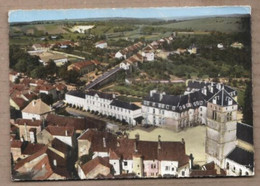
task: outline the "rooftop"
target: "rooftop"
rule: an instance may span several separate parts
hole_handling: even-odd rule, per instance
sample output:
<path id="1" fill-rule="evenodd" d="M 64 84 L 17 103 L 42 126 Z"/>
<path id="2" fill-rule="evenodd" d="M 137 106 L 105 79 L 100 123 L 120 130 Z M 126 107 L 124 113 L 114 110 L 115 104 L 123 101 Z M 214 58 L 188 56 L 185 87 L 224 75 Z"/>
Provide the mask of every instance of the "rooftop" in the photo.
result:
<path id="1" fill-rule="evenodd" d="M 36 99 L 38 100 L 32 100 L 22 111 L 22 112 L 36 114 L 41 115 L 47 113 L 51 111 L 51 107 L 44 103 L 41 99 Z"/>

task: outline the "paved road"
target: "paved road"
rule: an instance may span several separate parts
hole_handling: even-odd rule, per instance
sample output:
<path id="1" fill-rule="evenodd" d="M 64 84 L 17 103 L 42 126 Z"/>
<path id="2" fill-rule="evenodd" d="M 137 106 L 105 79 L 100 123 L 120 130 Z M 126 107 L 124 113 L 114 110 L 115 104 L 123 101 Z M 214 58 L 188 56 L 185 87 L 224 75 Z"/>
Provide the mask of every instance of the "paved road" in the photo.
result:
<path id="1" fill-rule="evenodd" d="M 108 78 L 121 70 L 121 69 L 118 65 L 118 67 L 111 69 L 108 71 L 102 74 L 102 76 L 100 76 L 93 81 L 87 85 L 85 87 L 86 90 L 90 89 L 97 85 Z"/>

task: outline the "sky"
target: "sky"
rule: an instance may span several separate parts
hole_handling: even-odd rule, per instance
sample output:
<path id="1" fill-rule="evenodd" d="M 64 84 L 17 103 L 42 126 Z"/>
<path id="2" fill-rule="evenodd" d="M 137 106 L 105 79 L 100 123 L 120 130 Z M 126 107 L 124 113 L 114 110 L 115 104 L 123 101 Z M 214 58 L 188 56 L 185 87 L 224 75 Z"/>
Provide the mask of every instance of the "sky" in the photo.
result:
<path id="1" fill-rule="evenodd" d="M 95 18 L 113 17 L 144 18 L 159 18 L 163 19 L 187 17 L 198 16 L 226 15 L 239 14 L 251 14 L 251 8 L 248 6 L 225 6 L 221 7 L 174 7 L 152 8 L 127 8 L 93 9 L 71 9 L 49 10 L 13 10 L 9 12 L 9 22 L 29 22 L 33 21 L 54 20 L 72 19 Z"/>

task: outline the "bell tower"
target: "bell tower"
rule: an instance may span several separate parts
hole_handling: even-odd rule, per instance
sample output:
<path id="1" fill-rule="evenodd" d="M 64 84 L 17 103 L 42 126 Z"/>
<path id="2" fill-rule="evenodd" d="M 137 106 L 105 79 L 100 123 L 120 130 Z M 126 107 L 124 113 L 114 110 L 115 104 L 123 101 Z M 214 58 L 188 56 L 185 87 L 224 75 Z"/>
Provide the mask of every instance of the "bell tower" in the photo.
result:
<path id="1" fill-rule="evenodd" d="M 207 104 L 207 114 L 206 137 L 205 149 L 207 157 L 207 162 L 213 161 L 222 168 L 224 167 L 223 162 L 224 158 L 235 148 L 236 144 L 236 139 L 237 111 L 238 107 L 237 103 L 229 94 L 224 88 L 224 86 L 211 98 L 210 98 Z"/>

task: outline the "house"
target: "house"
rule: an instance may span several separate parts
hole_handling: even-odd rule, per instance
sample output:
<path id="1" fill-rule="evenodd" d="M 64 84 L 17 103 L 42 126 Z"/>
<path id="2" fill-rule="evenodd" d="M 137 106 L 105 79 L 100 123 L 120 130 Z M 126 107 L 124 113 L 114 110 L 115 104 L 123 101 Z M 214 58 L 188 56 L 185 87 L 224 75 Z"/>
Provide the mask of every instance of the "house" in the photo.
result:
<path id="1" fill-rule="evenodd" d="M 237 137 L 236 143 L 236 147 L 227 155 L 225 159 L 224 168 L 226 169 L 228 177 L 229 176 L 253 176 L 254 174 L 254 158 L 253 137 L 253 127 L 249 125 L 242 123 L 237 123 L 236 137 Z"/>
<path id="2" fill-rule="evenodd" d="M 78 156 L 79 158 L 85 155 L 89 155 L 91 151 L 92 154 L 93 152 L 93 158 L 96 157 L 100 156 L 101 157 L 108 157 L 109 155 L 109 149 L 117 147 L 116 146 L 117 137 L 111 133 L 107 132 L 104 132 L 93 129 L 88 129 L 80 135 L 77 139 L 78 143 Z"/>
<path id="3" fill-rule="evenodd" d="M 128 139 L 127 137 L 123 137 L 118 139 L 117 147 L 113 152 L 111 149 L 110 156 L 110 162 L 113 166 L 115 171 L 115 175 L 119 174 L 123 174 L 134 173 L 139 177 L 156 177 L 161 176 L 165 177 L 169 176 L 184 177 L 189 176 L 189 157 L 185 153 L 185 143 L 179 142 L 162 142 L 158 136 L 158 142 L 144 141 L 140 141 L 138 134 L 135 139 Z"/>
<path id="4" fill-rule="evenodd" d="M 124 61 L 120 63 L 119 66 L 121 68 L 125 70 L 129 70 L 130 68 L 130 64 L 125 61 Z"/>
<path id="5" fill-rule="evenodd" d="M 155 54 L 156 48 L 152 45 L 147 45 L 146 47 L 142 49 L 142 55 L 144 59 L 144 61 L 154 61 Z"/>
<path id="6" fill-rule="evenodd" d="M 61 66 L 68 62 L 68 60 L 66 56 L 62 54 L 58 53 L 49 52 L 45 52 L 39 55 L 39 62 L 43 63 L 44 66 L 48 65 L 51 62 L 49 61 L 53 61 L 56 65 L 57 66 Z"/>
<path id="7" fill-rule="evenodd" d="M 41 120 L 29 119 L 22 119 L 20 118 L 16 120 L 15 123 L 18 126 L 19 130 L 19 136 L 21 141 L 28 141 L 32 143 L 37 143 L 36 136 L 41 130 L 42 126 L 42 122 Z"/>
<path id="8" fill-rule="evenodd" d="M 33 44 L 32 47 L 34 51 L 41 52 L 45 52 L 49 50 L 52 46 L 49 44 Z"/>
<path id="9" fill-rule="evenodd" d="M 208 163 L 207 163 L 203 165 L 202 165 L 200 169 L 192 169 L 190 175 L 190 177 L 218 177 L 222 176 L 220 177 L 226 176 L 226 171 L 225 171 L 222 169 L 216 166 L 214 162 L 213 161 Z"/>
<path id="10" fill-rule="evenodd" d="M 14 161 L 16 161 L 19 157 L 20 159 L 20 157 L 22 153 L 21 151 L 22 143 L 20 140 L 12 140 L 11 143 L 11 155 Z"/>
<path id="11" fill-rule="evenodd" d="M 53 99 L 56 99 L 57 98 L 57 94 L 56 87 L 52 85 L 48 84 L 42 84 L 44 85 L 37 86 L 36 89 L 37 91 L 38 89 L 39 93 L 48 94 L 46 95 L 51 95 Z"/>
<path id="12" fill-rule="evenodd" d="M 52 111 L 51 107 L 44 103 L 41 99 L 36 99 L 38 100 L 32 100 L 22 111 L 22 118 L 25 119 L 33 119 L 40 120 L 44 118 L 45 118 L 46 115 Z"/>
<path id="13" fill-rule="evenodd" d="M 106 41 L 100 41 L 95 43 L 95 48 L 99 48 L 104 49 L 102 48 L 107 48 L 107 46 L 108 46 Z"/>
<path id="14" fill-rule="evenodd" d="M 243 44 L 238 42 L 235 42 L 230 45 L 232 48 L 242 49 L 244 46 Z"/>
<path id="15" fill-rule="evenodd" d="M 97 157 L 93 159 L 82 165 L 78 166 L 78 174 L 81 180 L 82 179 L 96 179 L 101 176 L 102 176 L 102 178 L 110 177 L 110 178 L 112 177 L 111 172 L 112 166 L 113 165 L 109 164 L 108 158 Z"/>
<path id="16" fill-rule="evenodd" d="M 18 72 L 12 71 L 10 72 L 9 73 L 9 79 L 11 82 L 15 82 L 17 78 L 18 80 L 20 76 L 20 73 Z"/>
<path id="17" fill-rule="evenodd" d="M 43 148 L 44 148 L 45 145 L 41 144 L 27 142 L 23 142 L 19 140 L 12 140 L 11 143 L 11 154 L 14 161 L 15 162 L 19 161 L 20 160 L 24 159 L 35 153 Z"/>
<path id="18" fill-rule="evenodd" d="M 66 179 L 71 178 L 70 174 L 67 169 L 67 160 L 63 157 L 58 154 L 52 149 L 47 146 L 45 146 L 39 150 L 26 158 L 18 161 L 14 166 L 14 170 L 20 175 L 24 175 L 27 176 L 23 178 L 33 180 L 44 180 L 48 179 L 49 180 Z M 15 175 L 14 174 L 13 179 L 14 180 L 18 180 Z M 19 180 L 23 180 L 20 176 Z"/>
<path id="19" fill-rule="evenodd" d="M 187 50 L 189 53 L 190 54 L 197 54 L 197 48 L 194 44 L 190 46 Z"/>
<path id="20" fill-rule="evenodd" d="M 225 49 L 224 48 L 224 45 L 222 43 L 218 43 L 220 44 L 217 44 L 217 48 L 221 50 Z"/>
<path id="21" fill-rule="evenodd" d="M 92 130 L 86 130 L 78 139 L 78 147 L 80 156 L 88 155 L 93 153 L 93 159 L 100 157 L 105 158 L 109 158 L 109 162 L 113 167 L 113 174 L 116 176 L 122 174 L 129 174 L 134 173 L 138 177 L 157 177 L 162 176 L 166 177 L 168 176 L 185 177 L 189 176 L 189 171 L 190 167 L 189 162 L 189 157 L 185 153 L 185 144 L 184 140 L 181 142 L 171 142 L 161 141 L 158 135 L 158 141 L 143 141 L 139 140 L 139 135 L 136 135 L 136 139 L 130 139 L 126 136 L 122 136 L 118 137 L 111 133 Z"/>
<path id="22" fill-rule="evenodd" d="M 100 62 L 96 60 L 90 60 L 88 61 L 83 61 L 75 63 L 72 64 L 68 66 L 68 70 L 74 70 L 80 73 L 80 75 L 81 75 L 94 71 L 96 67 L 100 64 Z"/>
<path id="23" fill-rule="evenodd" d="M 28 102 L 24 99 L 20 97 L 12 97 L 14 98 L 10 97 L 10 106 L 16 109 L 17 110 L 22 110 L 26 106 Z"/>
<path id="24" fill-rule="evenodd" d="M 81 118 L 75 117 L 69 117 L 61 116 L 53 114 L 48 114 L 45 121 L 47 127 L 47 125 L 48 125 L 64 127 L 69 127 L 74 128 L 75 133 L 78 135 L 79 135 L 83 132 L 89 128 L 94 128 L 100 130 L 105 130 L 106 126 L 106 122 L 96 119 L 88 117 Z"/>
<path id="25" fill-rule="evenodd" d="M 56 138 L 62 141 L 66 144 L 70 146 L 70 147 L 74 147 L 75 145 L 75 134 L 74 129 L 73 127 L 69 127 L 55 126 L 48 125 L 47 127 L 43 129 L 40 133 L 37 134 L 37 139 L 38 143 L 45 144 L 49 144 L 52 140 Z"/>
<path id="26" fill-rule="evenodd" d="M 137 51 L 141 49 L 141 48 L 144 44 L 141 42 L 137 42 L 139 43 L 136 43 L 123 49 L 118 51 L 115 55 L 115 58 L 119 59 L 123 59 L 123 58 L 125 59 L 137 52 Z"/>

